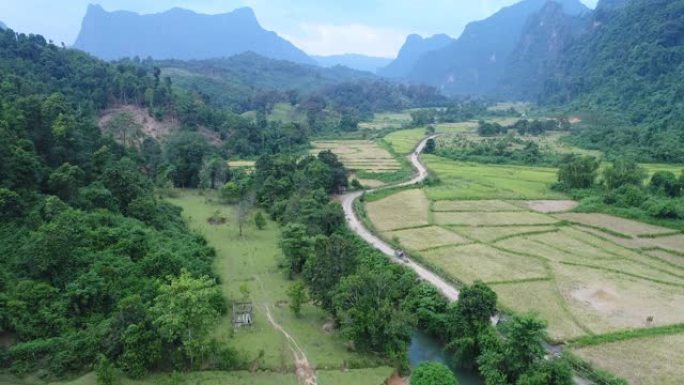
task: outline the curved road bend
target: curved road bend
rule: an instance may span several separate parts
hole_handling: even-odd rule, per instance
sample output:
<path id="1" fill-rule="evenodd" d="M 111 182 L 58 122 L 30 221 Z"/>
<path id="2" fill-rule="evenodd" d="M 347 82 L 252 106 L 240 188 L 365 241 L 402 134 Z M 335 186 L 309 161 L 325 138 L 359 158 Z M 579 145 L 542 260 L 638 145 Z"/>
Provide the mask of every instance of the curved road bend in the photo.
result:
<path id="1" fill-rule="evenodd" d="M 358 191 L 339 196 L 349 228 L 372 246 L 388 256 L 392 262 L 403 264 L 414 270 L 419 277 L 435 286 L 449 301 L 457 301 L 459 292 L 453 285 L 414 261 L 407 257 L 405 261 L 398 259 L 395 255 L 395 249 L 390 245 L 376 236 L 368 229 L 364 226 L 357 216 L 353 208 L 355 200 L 363 195 L 364 191 Z M 420 160 L 420 155 L 429 139 L 433 139 L 438 135 L 434 135 L 423 139 L 418 145 L 415 150 L 409 157 L 413 167 L 419 172 L 411 180 L 399 184 L 383 187 L 386 188 L 393 188 L 412 185 L 422 182 L 428 176 L 428 172 L 426 168 Z M 365 190 L 369 193 L 383 188 L 379 188 L 374 190 Z"/>

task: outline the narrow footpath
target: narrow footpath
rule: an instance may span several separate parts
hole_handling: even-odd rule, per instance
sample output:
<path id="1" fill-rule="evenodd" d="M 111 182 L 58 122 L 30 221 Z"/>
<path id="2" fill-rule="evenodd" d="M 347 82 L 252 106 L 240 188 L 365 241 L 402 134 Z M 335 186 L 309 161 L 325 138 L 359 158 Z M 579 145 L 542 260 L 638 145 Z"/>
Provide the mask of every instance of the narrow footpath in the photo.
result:
<path id="1" fill-rule="evenodd" d="M 426 268 L 418 264 L 407 255 L 404 260 L 400 259 L 395 256 L 395 249 L 390 245 L 375 235 L 363 225 L 362 221 L 358 218 L 354 210 L 354 202 L 366 192 L 371 192 L 383 189 L 402 187 L 417 184 L 425 180 L 428 176 L 428 172 L 426 168 L 422 163 L 420 159 L 420 155 L 429 139 L 433 139 L 438 135 L 434 135 L 423 139 L 418 145 L 415 150 L 409 157 L 410 162 L 417 171 L 417 173 L 411 180 L 402 183 L 369 190 L 353 192 L 339 196 L 338 199 L 341 201 L 345 215 L 346 221 L 350 229 L 371 245 L 389 257 L 391 261 L 404 265 L 414 270 L 419 277 L 435 286 L 448 300 L 453 302 L 458 299 L 459 291 L 451 284 Z"/>

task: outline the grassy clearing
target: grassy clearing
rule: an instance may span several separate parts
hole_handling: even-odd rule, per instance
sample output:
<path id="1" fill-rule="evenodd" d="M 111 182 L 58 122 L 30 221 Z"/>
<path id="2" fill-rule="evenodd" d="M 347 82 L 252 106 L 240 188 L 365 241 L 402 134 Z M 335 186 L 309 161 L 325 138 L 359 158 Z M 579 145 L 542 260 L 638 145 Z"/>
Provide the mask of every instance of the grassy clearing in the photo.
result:
<path id="1" fill-rule="evenodd" d="M 264 230 L 260 231 L 249 225 L 243 237 L 239 237 L 231 207 L 214 203 L 194 192 L 182 192 L 180 197 L 169 200 L 184 209 L 184 217 L 192 228 L 202 234 L 217 251 L 214 269 L 221 277 L 225 297 L 232 299 L 241 299 L 240 287 L 244 285 L 250 289 L 250 300 L 255 303 L 254 325 L 250 328 L 242 328 L 234 332 L 229 315 L 222 319 L 216 330 L 216 338 L 245 352 L 247 359 L 256 359 L 262 349 L 265 354 L 261 367 L 276 371 L 291 370 L 293 366 L 292 354 L 283 336 L 268 323 L 263 306 L 269 306 L 274 317 L 297 341 L 308 357 L 311 364 L 320 369 L 345 367 L 352 364 L 359 367 L 380 365 L 375 358 L 352 353 L 347 350 L 341 337 L 335 333 L 329 334 L 323 331 L 323 325 L 330 320 L 324 311 L 310 304 L 305 305 L 300 318 L 295 317 L 287 307 L 286 289 L 291 283 L 286 277 L 285 271 L 277 266 L 283 257 L 278 246 L 279 230 L 275 223 L 270 222 Z M 211 226 L 206 221 L 216 210 L 228 220 L 227 225 Z"/>
<path id="2" fill-rule="evenodd" d="M 390 195 L 382 199 L 367 203 L 366 209 L 369 219 L 379 231 L 388 231 L 428 225 L 429 223 L 428 219 L 429 203 L 422 190 L 416 189 L 411 189 Z"/>
<path id="3" fill-rule="evenodd" d="M 337 155 L 348 169 L 370 172 L 389 172 L 396 171 L 401 169 L 401 165 L 388 151 L 372 141 L 362 140 L 339 140 L 335 141 L 318 141 L 311 144 L 315 147 L 311 152 L 316 154 L 324 150 L 330 150 Z"/>
<path id="4" fill-rule="evenodd" d="M 482 243 L 493 243 L 503 239 L 507 239 L 512 237 L 558 231 L 558 228 L 554 226 L 514 226 L 506 227 L 502 226 L 488 227 L 474 227 L 454 226 L 452 230 L 466 237 Z"/>
<path id="5" fill-rule="evenodd" d="M 429 169 L 437 175 L 441 181 L 439 185 L 427 187 L 425 192 L 430 199 L 435 201 L 446 200 L 518 199 L 562 199 L 566 197 L 562 194 L 551 190 L 549 186 L 557 180 L 556 169 L 548 168 L 501 165 L 486 165 L 474 163 L 454 161 L 431 155 L 424 155 L 423 159 Z"/>
<path id="6" fill-rule="evenodd" d="M 609 232 L 619 234 L 629 238 L 633 237 L 661 236 L 680 232 L 670 229 L 651 225 L 631 220 L 615 217 L 610 215 L 602 214 L 569 213 L 557 214 L 556 217 L 565 220 L 599 229 L 607 229 Z"/>
<path id="7" fill-rule="evenodd" d="M 537 282 L 527 282 L 508 284 L 493 285 L 492 287 L 498 295 L 501 305 L 508 309 L 513 309 L 519 312 L 534 312 L 548 322 L 548 332 L 551 339 L 557 341 L 563 341 L 585 335 L 586 331 L 574 320 L 572 315 L 563 305 L 563 300 L 559 297 L 554 281 L 539 281 Z"/>
<path id="8" fill-rule="evenodd" d="M 497 200 L 478 200 L 476 201 L 439 201 L 434 203 L 433 207 L 433 211 L 468 212 L 495 212 L 506 211 L 510 212 L 523 210 L 519 207 L 508 202 Z"/>
<path id="9" fill-rule="evenodd" d="M 634 339 L 574 349 L 573 353 L 602 369 L 617 373 L 629 380 L 631 385 L 679 385 L 684 375 L 684 334 L 662 336 Z"/>
<path id="10" fill-rule="evenodd" d="M 375 113 L 373 120 L 370 122 L 363 122 L 359 124 L 359 128 L 362 129 L 379 130 L 388 128 L 401 127 L 411 122 L 411 117 L 409 112 L 405 111 L 403 112 L 393 112 Z"/>
<path id="11" fill-rule="evenodd" d="M 684 290 L 680 287 L 667 286 L 650 281 L 604 270 L 554 263 L 553 267 L 556 281 L 566 305 L 579 321 L 593 332 L 599 334 L 634 328 L 642 328 L 650 326 L 660 326 L 684 322 L 684 313 L 672 310 L 684 308 Z M 653 317 L 653 323 L 647 322 L 647 317 Z M 620 266 L 623 262 L 617 262 L 616 267 Z"/>
<path id="12" fill-rule="evenodd" d="M 484 244 L 472 244 L 472 245 L 445 247 L 431 250 L 421 253 L 424 258 L 458 280 L 469 284 L 479 279 L 485 282 L 496 282 L 518 280 L 539 279 L 548 277 L 547 271 L 542 262 L 536 259 L 505 252 Z"/>
<path id="13" fill-rule="evenodd" d="M 406 155 L 412 152 L 421 139 L 425 137 L 426 128 L 420 128 L 398 131 L 391 133 L 384 138 L 384 141 L 389 144 L 396 153 L 402 155 Z"/>
<path id="14" fill-rule="evenodd" d="M 397 238 L 402 245 L 411 250 L 417 250 L 419 251 L 427 249 L 450 245 L 460 245 L 472 242 L 467 239 L 453 232 L 440 227 L 432 226 L 419 228 L 402 230 L 385 233 L 385 237 L 389 239 Z"/>
<path id="15" fill-rule="evenodd" d="M 435 212 L 433 215 L 435 223 L 441 225 L 487 226 L 533 225 L 547 225 L 557 223 L 558 220 L 541 214 L 529 212 Z"/>
<path id="16" fill-rule="evenodd" d="M 235 160 L 233 161 L 229 161 L 228 164 L 230 168 L 254 169 L 256 161 L 239 160 Z"/>

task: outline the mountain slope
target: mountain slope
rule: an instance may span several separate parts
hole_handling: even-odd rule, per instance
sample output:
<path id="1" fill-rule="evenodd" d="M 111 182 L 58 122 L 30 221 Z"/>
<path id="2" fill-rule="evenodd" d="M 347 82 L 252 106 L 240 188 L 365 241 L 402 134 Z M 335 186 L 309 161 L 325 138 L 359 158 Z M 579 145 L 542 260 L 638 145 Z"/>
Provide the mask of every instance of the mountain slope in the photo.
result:
<path id="1" fill-rule="evenodd" d="M 0 29 L 7 29 L 7 27 L 1 20 L 0 23 Z"/>
<path id="2" fill-rule="evenodd" d="M 469 24 L 458 39 L 446 47 L 423 55 L 408 76 L 409 81 L 425 83 L 442 88 L 445 93 L 456 95 L 480 95 L 490 93 L 494 90 L 506 66 L 507 61 L 517 45 L 529 17 L 541 10 L 548 0 L 526 0 L 509 7 L 504 8 L 487 19 Z M 589 11 L 579 0 L 557 0 L 563 7 L 564 12 L 570 15 L 576 15 Z"/>
<path id="3" fill-rule="evenodd" d="M 365 71 L 373 73 L 376 73 L 378 69 L 386 66 L 392 62 L 392 58 L 374 57 L 356 54 L 345 54 L 341 55 L 321 56 L 311 56 L 320 66 L 325 67 L 344 66 L 354 70 Z"/>
<path id="4" fill-rule="evenodd" d="M 509 57 L 496 89 L 497 96 L 515 100 L 536 100 L 543 88 L 544 81 L 549 75 L 567 49 L 586 30 L 590 17 L 588 13 L 575 16 L 566 14 L 561 4 L 550 0 L 540 11 L 529 18 L 524 28 L 517 45 Z"/>
<path id="5" fill-rule="evenodd" d="M 560 104 L 572 102 L 584 109 L 598 109 L 612 111 L 628 119 L 629 124 L 654 123 L 662 127 L 667 127 L 684 119 L 684 22 L 684 0 L 632 0 L 623 8 L 604 7 L 601 2 L 587 33 L 569 49 L 553 72 L 554 76 L 548 79 L 541 99 L 548 102 Z"/>
<path id="6" fill-rule="evenodd" d="M 74 47 L 83 50 L 103 59 L 112 60 L 127 57 L 151 57 L 157 59 L 178 59 L 183 60 L 225 57 L 249 51 L 255 52 L 263 56 L 301 63 L 314 64 L 313 60 L 302 51 L 273 32 L 264 30 L 259 24 L 251 8 L 241 8 L 229 13 L 217 15 L 203 15 L 179 8 L 175 8 L 163 13 L 144 15 L 124 11 L 108 12 L 98 5 L 90 5 L 88 9 Z"/>
<path id="7" fill-rule="evenodd" d="M 378 75 L 391 78 L 402 78 L 408 75 L 413 68 L 419 58 L 428 52 L 443 48 L 455 41 L 448 36 L 443 34 L 439 34 L 428 38 L 423 38 L 415 33 L 407 37 L 406 41 L 400 50 L 396 59 L 386 66 L 378 71 Z"/>

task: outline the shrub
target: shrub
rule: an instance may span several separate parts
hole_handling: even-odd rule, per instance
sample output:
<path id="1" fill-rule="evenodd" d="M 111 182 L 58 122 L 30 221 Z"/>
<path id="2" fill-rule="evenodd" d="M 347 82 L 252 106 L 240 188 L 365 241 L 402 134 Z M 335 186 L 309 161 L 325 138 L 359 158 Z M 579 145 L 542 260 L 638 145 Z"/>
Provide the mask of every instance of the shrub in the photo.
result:
<path id="1" fill-rule="evenodd" d="M 449 368 L 442 364 L 435 362 L 426 362 L 421 364 L 412 372 L 410 385 L 457 385 L 458 383 L 454 375 Z"/>

